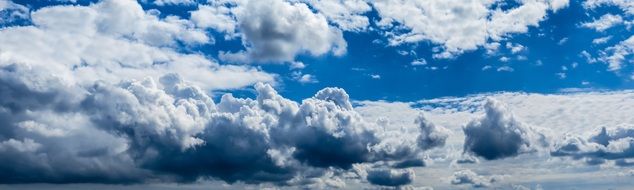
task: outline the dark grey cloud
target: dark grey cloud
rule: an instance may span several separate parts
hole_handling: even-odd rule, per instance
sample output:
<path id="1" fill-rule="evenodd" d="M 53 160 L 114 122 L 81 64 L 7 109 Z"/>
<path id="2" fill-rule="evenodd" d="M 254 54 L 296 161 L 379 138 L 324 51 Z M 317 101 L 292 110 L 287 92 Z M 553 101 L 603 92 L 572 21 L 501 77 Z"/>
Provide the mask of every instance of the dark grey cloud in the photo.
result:
<path id="1" fill-rule="evenodd" d="M 464 151 L 470 153 L 480 156 L 488 160 L 492 160 L 516 156 L 522 153 L 534 151 L 537 148 L 548 144 L 544 135 L 526 124 L 519 121 L 514 116 L 502 103 L 492 99 L 488 99 L 484 105 L 485 115 L 468 123 L 462 130 L 465 134 Z"/>
<path id="2" fill-rule="evenodd" d="M 176 74 L 165 75 L 156 82 L 151 77 L 140 80 L 125 80 L 116 84 L 100 81 L 89 86 L 57 87 L 55 80 L 35 81 L 48 84 L 50 89 L 38 89 L 26 84 L 28 78 L 18 78 L 20 72 L 32 74 L 33 70 L 22 71 L 14 69 L 15 74 L 9 74 L 6 68 L 0 80 L 3 89 L 0 116 L 3 125 L 0 143 L 2 183 L 74 183 L 81 182 L 104 183 L 140 183 L 154 181 L 192 182 L 201 179 L 218 179 L 228 182 L 260 183 L 267 182 L 282 185 L 296 185 L 298 176 L 306 183 L 317 182 L 331 170 L 349 170 L 354 164 L 384 161 L 402 163 L 399 167 L 423 166 L 411 159 L 424 148 L 416 149 L 417 145 L 404 143 L 388 147 L 406 151 L 390 151 L 379 145 L 385 140 L 377 136 L 377 124 L 365 121 L 353 108 L 346 92 L 338 88 L 327 88 L 316 93 L 314 97 L 306 99 L 300 104 L 282 97 L 270 85 L 260 84 L 254 85 L 258 96 L 254 99 L 238 99 L 226 93 L 217 104 L 202 89 L 190 84 Z M 412 172 L 383 176 L 379 172 L 369 178 L 382 185 L 397 185 L 411 183 Z M 433 125 L 426 123 L 422 137 L 435 133 Z"/>
<path id="3" fill-rule="evenodd" d="M 367 172 L 367 180 L 371 183 L 376 185 L 387 186 L 401 186 L 406 185 L 412 183 L 415 178 L 415 175 L 412 169 L 403 169 L 399 170 L 391 169 L 372 169 Z"/>
<path id="4" fill-rule="evenodd" d="M 449 135 L 449 131 L 443 127 L 437 126 L 426 119 L 421 113 L 415 121 L 415 123 L 419 125 L 420 133 L 417 142 L 418 145 L 421 149 L 426 150 L 436 147 L 440 147 L 445 145 L 446 140 Z"/>

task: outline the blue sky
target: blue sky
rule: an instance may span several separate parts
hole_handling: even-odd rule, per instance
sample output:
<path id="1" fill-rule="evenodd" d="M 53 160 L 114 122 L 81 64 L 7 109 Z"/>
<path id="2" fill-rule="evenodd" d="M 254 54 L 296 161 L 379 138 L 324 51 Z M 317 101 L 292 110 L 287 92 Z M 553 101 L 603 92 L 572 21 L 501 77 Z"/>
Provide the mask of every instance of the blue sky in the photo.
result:
<path id="1" fill-rule="evenodd" d="M 634 106 L 634 31 L 634 2 L 622 0 L 209 0 L 0 0 L 0 188 L 17 189 L 61 188 L 185 188 L 241 189 L 270 187 L 275 188 L 359 189 L 366 188 L 467 189 L 478 188 L 525 189 L 597 188 L 630 189 L 633 173 L 634 121 L 631 116 Z"/>
<path id="2" fill-rule="evenodd" d="M 609 90 L 628 89 L 633 87 L 632 70 L 626 67 L 616 72 L 609 71 L 606 64 L 593 64 L 580 54 L 585 51 L 596 57 L 600 50 L 613 46 L 630 37 L 632 33 L 625 24 L 616 24 L 604 31 L 598 32 L 591 28 L 581 27 L 582 23 L 590 22 L 605 14 L 624 14 L 625 11 L 613 6 L 603 6 L 591 9 L 584 9 L 581 1 L 571 1 L 567 7 L 555 12 L 549 11 L 536 26 L 529 26 L 528 31 L 509 35 L 498 41 L 487 41 L 500 43 L 501 47 L 492 54 L 487 54 L 486 49 L 482 47 L 445 59 L 434 59 L 432 49 L 443 45 L 424 40 L 419 42 L 394 45 L 389 45 L 386 38 L 375 22 L 370 22 L 368 27 L 374 29 L 361 32 L 356 31 L 344 32 L 343 36 L 348 45 L 346 54 L 341 56 L 326 54 L 314 56 L 299 53 L 294 60 L 304 63 L 307 67 L 301 73 L 312 75 L 319 82 L 302 84 L 292 77 L 293 70 L 280 61 L 269 61 L 259 66 L 265 71 L 279 75 L 281 93 L 285 96 L 298 101 L 325 87 L 334 86 L 343 88 L 355 95 L 355 99 L 370 100 L 410 101 L 447 96 L 460 96 L 485 92 L 506 91 L 517 91 L 547 93 L 554 93 L 573 88 L 582 89 Z M 194 47 L 184 47 L 181 51 L 199 53 L 219 61 L 218 51 L 234 51 L 245 50 L 239 38 L 225 40 L 217 31 L 211 30 L 206 32 L 214 38 L 215 43 L 201 45 Z M 140 3 L 145 10 L 158 9 L 161 17 L 174 15 L 184 18 L 190 18 L 190 12 L 197 9 L 198 4 L 170 4 L 159 6 L 151 2 Z M 15 1 L 35 10 L 42 7 L 59 4 L 73 4 L 69 2 L 32 1 Z M 361 14 L 371 21 L 378 21 L 380 17 L 375 9 Z M 524 48 L 515 54 L 505 47 L 507 43 L 514 45 L 520 45 Z M 608 36 L 612 37 L 604 44 L 593 44 L 592 40 Z M 425 60 L 426 66 L 412 66 L 412 62 L 419 59 Z M 502 9 L 514 8 L 514 3 L 504 2 Z M 512 72 L 496 71 L 500 67 L 512 68 Z M 77 4 L 87 5 L 92 1 L 78 1 Z M 232 64 L 221 60 L 219 64 Z M 630 19 L 631 14 L 622 16 Z M 372 78 L 373 74 L 381 78 Z M 506 61 L 500 60 L 510 58 Z"/>

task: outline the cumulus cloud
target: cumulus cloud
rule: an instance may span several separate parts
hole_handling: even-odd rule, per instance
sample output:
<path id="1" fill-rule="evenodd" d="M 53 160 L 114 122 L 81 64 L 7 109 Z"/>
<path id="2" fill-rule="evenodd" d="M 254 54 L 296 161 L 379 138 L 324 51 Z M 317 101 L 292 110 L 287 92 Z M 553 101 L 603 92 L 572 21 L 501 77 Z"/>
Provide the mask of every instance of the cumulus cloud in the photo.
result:
<path id="1" fill-rule="evenodd" d="M 221 31 L 231 33 L 235 32 L 239 35 L 246 50 L 237 52 L 221 52 L 219 57 L 225 61 L 240 62 L 290 62 L 294 61 L 295 56 L 300 54 L 321 55 L 329 53 L 340 56 L 346 52 L 347 44 L 343 37 L 341 30 L 330 25 L 326 16 L 320 13 L 314 13 L 307 4 L 300 2 L 290 2 L 279 0 L 267 0 L 265 1 L 227 1 L 215 2 L 209 5 L 201 5 L 197 11 L 192 12 L 192 18 L 198 26 L 209 27 Z M 316 1 L 312 3 L 317 7 L 330 6 L 326 2 Z M 329 12 L 329 17 L 336 17 L 346 11 L 341 12 Z M 338 24 L 347 26 L 351 24 L 342 21 Z M 346 3 L 350 6 L 356 7 L 355 3 Z M 334 11 L 338 9 L 327 9 Z"/>
<path id="2" fill-rule="evenodd" d="M 436 126 L 430 121 L 425 118 L 423 114 L 420 114 L 418 118 L 416 119 L 415 123 L 419 125 L 421 131 L 419 137 L 418 135 L 417 143 L 420 148 L 424 150 L 427 150 L 432 148 L 444 146 L 447 138 L 448 138 L 450 131 L 445 128 L 441 126 Z"/>
<path id="3" fill-rule="evenodd" d="M 520 154 L 534 151 L 538 148 L 547 144 L 544 134 L 537 131 L 532 127 L 517 120 L 513 114 L 500 102 L 493 99 L 488 99 L 484 105 L 485 115 L 480 118 L 473 120 L 464 126 L 463 130 L 465 134 L 464 151 L 470 153 L 480 156 L 488 160 L 492 160 L 516 156 Z"/>
<path id="4" fill-rule="evenodd" d="M 371 183 L 376 185 L 387 186 L 401 186 L 406 185 L 412 183 L 415 178 L 415 174 L 413 170 L 409 169 L 403 169 L 399 170 L 391 169 L 374 169 L 367 172 L 367 180 Z"/>
<path id="5" fill-rule="evenodd" d="M 167 73 L 174 72 L 179 74 L 205 89 L 227 89 L 243 87 L 259 81 L 273 82 L 274 76 L 246 66 L 222 66 L 198 54 L 186 54 L 177 52 L 174 48 L 182 44 L 194 45 L 208 43 L 209 39 L 204 32 L 193 27 L 190 22 L 171 15 L 162 19 L 152 14 L 144 12 L 140 5 L 133 1 L 107 0 L 87 6 L 55 6 L 42 8 L 32 13 L 33 26 L 12 27 L 0 31 L 0 65 L 4 67 L 20 67 L 29 68 L 30 73 L 46 72 L 55 73 L 55 75 L 38 75 L 41 80 L 58 80 L 62 85 L 71 86 L 75 84 L 92 85 L 97 79 L 116 83 L 123 79 L 142 79 L 147 76 L 157 78 Z"/>
<path id="6" fill-rule="evenodd" d="M 444 50 L 433 57 L 440 58 L 450 58 L 470 50 L 474 50 L 485 45 L 490 41 L 500 41 L 510 34 L 527 32 L 529 27 L 538 26 L 540 21 L 544 20 L 549 12 L 554 12 L 568 5 L 568 0 L 535 0 L 518 2 L 519 5 L 505 9 L 500 8 L 506 2 L 494 1 L 475 1 L 468 3 L 457 1 L 417 1 L 395 0 L 379 0 L 371 3 L 378 12 L 381 19 L 377 24 L 381 27 L 394 30 L 385 33 L 390 39 L 390 45 L 398 45 L 404 43 L 413 43 L 423 41 L 430 41 L 441 46 Z M 394 25 L 402 26 L 408 30 L 398 30 L 402 27 L 394 27 Z"/>
<path id="7" fill-rule="evenodd" d="M 497 181 L 497 178 L 493 177 L 490 177 L 482 176 L 470 170 L 459 170 L 461 171 L 456 171 L 451 178 L 451 184 L 456 185 L 470 185 L 475 188 L 481 188 L 488 187 L 493 183 Z"/>
<path id="8" fill-rule="evenodd" d="M 552 156 L 563 157 L 570 157 L 576 160 L 582 160 L 591 165 L 601 164 L 606 163 L 607 160 L 613 160 L 616 165 L 625 166 L 629 165 L 629 161 L 626 159 L 634 158 L 634 131 L 634 127 L 627 125 L 622 125 L 609 129 L 603 127 L 597 132 L 587 137 L 583 137 L 572 135 L 566 136 L 562 141 L 557 143 L 551 153 Z"/>

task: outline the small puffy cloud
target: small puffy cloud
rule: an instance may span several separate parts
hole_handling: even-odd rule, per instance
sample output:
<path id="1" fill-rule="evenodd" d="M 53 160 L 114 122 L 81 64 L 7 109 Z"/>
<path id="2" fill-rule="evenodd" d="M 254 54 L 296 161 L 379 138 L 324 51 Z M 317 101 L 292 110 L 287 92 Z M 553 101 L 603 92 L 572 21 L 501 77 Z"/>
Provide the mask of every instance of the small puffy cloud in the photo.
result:
<path id="1" fill-rule="evenodd" d="M 508 66 L 500 66 L 502 67 L 498 67 L 497 70 L 499 72 L 513 72 L 514 70 L 512 67 Z"/>
<path id="2" fill-rule="evenodd" d="M 489 98 L 484 105 L 485 115 L 479 118 L 473 120 L 464 126 L 463 130 L 465 135 L 464 152 L 472 153 L 488 160 L 493 160 L 516 156 L 523 153 L 532 152 L 537 148 L 546 144 L 545 136 L 528 125 L 517 120 L 513 114 L 500 102 Z"/>
<path id="3" fill-rule="evenodd" d="M 367 180 L 371 183 L 375 185 L 388 186 L 401 186 L 409 184 L 413 182 L 415 178 L 415 174 L 413 170 L 409 169 L 372 169 L 367 172 Z"/>
<path id="4" fill-rule="evenodd" d="M 612 37 L 613 36 L 605 36 L 607 37 L 602 37 L 594 39 L 592 41 L 593 44 L 604 44 L 608 42 Z"/>
<path id="5" fill-rule="evenodd" d="M 425 59 L 421 58 L 414 60 L 410 63 L 412 64 L 410 65 L 417 66 L 427 65 L 427 61 Z"/>
<path id="6" fill-rule="evenodd" d="M 456 185 L 470 185 L 474 188 L 484 188 L 488 187 L 493 183 L 497 181 L 498 180 L 494 177 L 490 177 L 482 176 L 472 171 L 467 169 L 468 170 L 462 170 L 454 172 L 453 176 L 451 178 L 451 184 Z"/>
<path id="7" fill-rule="evenodd" d="M 296 71 L 291 74 L 293 79 L 294 80 L 298 82 L 303 84 L 314 83 L 318 83 L 318 81 L 314 75 L 308 74 L 303 74 L 302 72 Z"/>
<path id="8" fill-rule="evenodd" d="M 581 26 L 587 28 L 593 29 L 599 32 L 602 32 L 614 26 L 622 23 L 623 21 L 622 17 L 618 15 L 608 14 L 606 14 L 595 20 L 591 22 L 582 23 Z"/>

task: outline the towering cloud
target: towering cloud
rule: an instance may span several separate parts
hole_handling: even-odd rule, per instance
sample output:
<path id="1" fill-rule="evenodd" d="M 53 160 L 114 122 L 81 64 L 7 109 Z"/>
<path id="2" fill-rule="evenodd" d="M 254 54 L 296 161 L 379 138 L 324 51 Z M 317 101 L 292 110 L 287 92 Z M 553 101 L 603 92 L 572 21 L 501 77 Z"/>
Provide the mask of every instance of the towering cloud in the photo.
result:
<path id="1" fill-rule="evenodd" d="M 528 125 L 517 120 L 515 117 L 502 103 L 492 99 L 488 99 L 484 105 L 485 115 L 478 119 L 473 120 L 466 125 L 463 129 L 465 134 L 464 151 L 484 158 L 490 160 L 512 157 L 522 153 L 530 152 L 541 146 L 547 145 L 545 136 Z"/>

